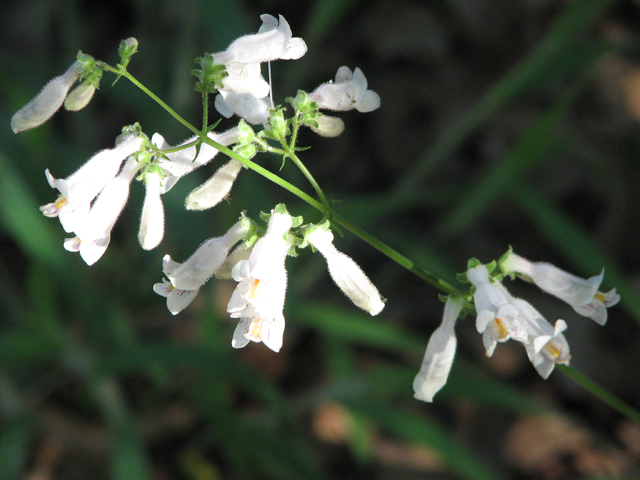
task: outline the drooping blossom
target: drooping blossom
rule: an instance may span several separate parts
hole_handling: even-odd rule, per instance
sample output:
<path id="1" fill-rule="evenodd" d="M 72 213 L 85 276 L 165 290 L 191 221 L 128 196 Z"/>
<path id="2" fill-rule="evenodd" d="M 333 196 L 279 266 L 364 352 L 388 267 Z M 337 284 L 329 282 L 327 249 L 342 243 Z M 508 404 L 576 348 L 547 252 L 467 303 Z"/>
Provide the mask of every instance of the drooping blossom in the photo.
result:
<path id="1" fill-rule="evenodd" d="M 454 328 L 463 305 L 462 301 L 453 297 L 449 297 L 446 302 L 441 325 L 434 331 L 429 340 L 421 368 L 413 381 L 414 397 L 422 401 L 431 402 L 435 394 L 446 384 L 456 351 L 457 341 Z"/>
<path id="2" fill-rule="evenodd" d="M 520 320 L 520 312 L 511 301 L 511 296 L 500 282 L 491 280 L 486 265 L 477 265 L 467 271 L 466 276 L 475 288 L 473 296 L 477 314 L 476 325 L 478 332 L 482 334 L 487 356 L 492 356 L 498 342 L 505 342 L 512 339 L 525 343 L 529 342 L 527 334 Z"/>
<path id="3" fill-rule="evenodd" d="M 143 140 L 137 136 L 131 135 L 122 140 L 115 148 L 100 151 L 90 159 L 74 173 L 65 179 L 55 179 L 47 169 L 46 174 L 49 184 L 61 193 L 55 202 L 39 207 L 43 214 L 48 217 L 58 217 L 66 232 L 72 232 L 77 228 L 77 224 L 88 214 L 91 203 L 105 187 L 109 183 L 114 179 L 125 159 L 142 149 Z"/>
<path id="4" fill-rule="evenodd" d="M 350 110 L 355 108 L 360 112 L 369 112 L 377 109 L 380 105 L 380 98 L 378 94 L 371 90 L 367 90 L 367 82 L 366 78 L 361 70 L 357 68 L 352 72 L 348 67 L 343 66 L 338 69 L 334 82 L 328 82 L 321 85 L 308 95 L 309 99 L 316 102 L 319 108 L 340 111 Z"/>
<path id="5" fill-rule="evenodd" d="M 112 229 L 127 201 L 131 182 L 142 166 L 132 157 L 126 161 L 121 172 L 107 184 L 92 205 L 87 215 L 78 221 L 73 231 L 77 236 L 65 240 L 64 246 L 68 251 L 79 252 L 86 264 L 91 265 L 101 258 L 109 244 Z"/>
<path id="6" fill-rule="evenodd" d="M 507 274 L 514 273 L 534 283 L 542 290 L 566 302 L 579 314 L 590 318 L 600 325 L 605 325 L 607 318 L 607 308 L 617 304 L 621 298 L 614 289 L 606 293 L 599 291 L 604 275 L 604 269 L 599 275 L 586 279 L 578 277 L 558 268 L 551 264 L 543 262 L 531 262 L 509 251 L 501 263 L 502 270 Z"/>
<path id="7" fill-rule="evenodd" d="M 287 275 L 285 267 L 285 260 L 290 244 L 286 236 L 293 223 L 291 216 L 285 213 L 272 212 L 265 235 L 256 242 L 248 259 L 238 261 L 232 271 L 232 277 L 238 284 L 229 301 L 227 310 L 232 318 L 241 318 L 237 331 L 243 335 L 234 335 L 233 345 L 236 349 L 246 345 L 246 341 L 266 341 L 266 345 L 275 351 L 280 349 L 284 327 L 283 311 L 287 282 Z"/>
<path id="8" fill-rule="evenodd" d="M 355 305 L 373 315 L 377 315 L 384 308 L 384 303 L 377 289 L 353 259 L 336 249 L 333 243 L 333 233 L 321 227 L 313 227 L 306 236 L 307 241 L 323 255 L 327 263 L 330 275 L 336 284 Z"/>

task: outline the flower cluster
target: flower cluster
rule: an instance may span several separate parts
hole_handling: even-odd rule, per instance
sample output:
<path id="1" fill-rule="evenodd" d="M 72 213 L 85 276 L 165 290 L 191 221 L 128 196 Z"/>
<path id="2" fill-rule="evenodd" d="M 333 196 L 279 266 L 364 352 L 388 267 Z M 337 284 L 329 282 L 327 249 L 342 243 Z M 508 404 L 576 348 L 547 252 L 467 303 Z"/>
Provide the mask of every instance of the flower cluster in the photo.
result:
<path id="1" fill-rule="evenodd" d="M 620 300 L 614 289 L 606 294 L 598 291 L 604 274 L 586 280 L 575 276 L 547 263 L 530 262 L 510 251 L 497 264 L 482 265 L 476 260 L 471 260 L 465 277 L 472 285 L 471 294 L 476 313 L 476 329 L 482 336 L 487 357 L 492 355 L 498 343 L 514 340 L 523 344 L 529 359 L 541 377 L 547 379 L 556 364 L 568 364 L 570 359 L 569 345 L 563 333 L 567 328 L 566 322 L 559 318 L 553 326 L 529 302 L 512 296 L 502 283 L 503 275 L 520 276 L 534 283 L 544 291 L 561 299 L 573 307 L 580 314 L 591 318 L 602 326 L 606 320 L 606 308 L 614 305 Z M 470 301 L 460 296 L 450 296 L 447 300 L 441 326 L 433 333 L 429 341 L 421 369 L 414 381 L 415 398 L 431 403 L 434 396 L 445 384 L 452 365 L 457 343 L 454 328 L 457 318 Z M 498 264 L 500 271 L 496 273 Z"/>
<path id="2" fill-rule="evenodd" d="M 320 251 L 326 260 L 330 274 L 338 286 L 356 305 L 372 315 L 378 314 L 384 308 L 384 302 L 377 289 L 352 259 L 335 248 L 328 224 L 302 226 L 302 219 L 289 214 L 281 203 L 266 217 L 268 222 L 266 230 L 262 236 L 254 222 L 244 216 L 223 236 L 208 240 L 187 260 L 182 264 L 174 262 L 168 255 L 163 258 L 163 270 L 168 279 L 154 285 L 154 291 L 167 299 L 167 307 L 171 313 L 177 314 L 193 301 L 202 285 L 214 275 L 219 278 L 231 278 L 238 283 L 228 303 L 227 310 L 231 317 L 240 319 L 231 343 L 234 348 L 244 347 L 249 341 L 262 342 L 274 351 L 280 351 L 285 322 L 283 313 L 287 283 L 285 264 L 286 257 L 293 254 L 296 247 L 302 248 L 309 245 Z M 230 253 L 231 249 L 238 244 L 237 248 Z"/>

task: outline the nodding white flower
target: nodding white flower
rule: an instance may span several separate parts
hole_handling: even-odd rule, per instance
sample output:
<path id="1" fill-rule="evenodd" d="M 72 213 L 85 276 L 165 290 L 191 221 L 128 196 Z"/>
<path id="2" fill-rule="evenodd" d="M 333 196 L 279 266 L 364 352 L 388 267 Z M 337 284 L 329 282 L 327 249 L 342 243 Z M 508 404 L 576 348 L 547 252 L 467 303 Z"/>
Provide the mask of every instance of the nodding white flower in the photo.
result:
<path id="1" fill-rule="evenodd" d="M 181 177 L 206 164 L 212 160 L 219 152 L 219 150 L 205 143 L 202 143 L 198 152 L 195 146 L 188 147 L 182 150 L 166 154 L 166 158 L 160 158 L 159 165 L 167 173 L 167 177 L 163 179 L 161 193 L 165 193 L 169 191 Z M 209 132 L 207 136 L 212 140 L 226 147 L 238 142 L 242 132 L 237 126 L 224 132 Z M 159 133 L 152 135 L 152 143 L 161 150 L 164 150 L 172 148 Z M 193 142 L 199 137 L 193 136 L 175 147 Z"/>
<path id="2" fill-rule="evenodd" d="M 498 342 L 505 342 L 511 338 L 524 343 L 528 343 L 528 336 L 520 320 L 520 312 L 512 303 L 512 297 L 501 283 L 496 281 L 492 282 L 487 269 L 485 265 L 479 265 L 468 270 L 466 275 L 468 279 L 475 287 L 474 302 L 477 313 L 476 326 L 478 332 L 483 334 L 483 341 L 487 356 L 491 356 Z"/>
<path id="3" fill-rule="evenodd" d="M 116 175 L 125 159 L 138 151 L 142 148 L 143 142 L 141 138 L 132 135 L 127 137 L 114 148 L 101 151 L 96 154 L 74 173 L 66 179 L 55 179 L 48 170 L 44 171 L 52 188 L 59 189 L 60 197 L 55 202 L 39 207 L 43 214 L 48 217 L 58 217 L 66 232 L 74 231 L 87 214 L 91 203 L 95 198 Z"/>
<path id="4" fill-rule="evenodd" d="M 280 59 L 298 59 L 306 53 L 307 48 L 305 42 L 300 38 L 292 36 L 291 27 L 281 14 L 278 20 L 269 14 L 264 14 L 260 17 L 263 23 L 257 34 L 251 34 L 243 36 L 232 42 L 226 50 L 212 55 L 217 64 L 242 63 L 257 63 Z"/>
<path id="5" fill-rule="evenodd" d="M 222 81 L 223 87 L 223 91 L 232 92 L 239 94 L 249 94 L 258 98 L 264 98 L 269 94 L 270 90 L 269 83 L 262 77 L 260 63 L 239 63 L 233 62 L 226 65 L 227 76 Z"/>
<path id="6" fill-rule="evenodd" d="M 189 259 L 182 263 L 174 262 L 168 254 L 163 258 L 163 270 L 165 274 L 175 288 L 187 290 L 195 290 L 204 284 L 220 267 L 227 258 L 229 250 L 245 237 L 249 229 L 241 219 L 222 236 L 209 239 L 200 246 Z"/>
<path id="7" fill-rule="evenodd" d="M 258 317 L 248 318 L 241 318 L 233 334 L 232 345 L 235 348 L 241 348 L 247 345 L 249 341 L 258 342 L 262 342 L 273 351 L 278 352 L 282 347 L 285 324 L 285 320 L 283 315 L 279 315 L 272 322 Z"/>
<path id="8" fill-rule="evenodd" d="M 600 325 L 605 325 L 607 318 L 607 308 L 618 303 L 621 298 L 614 289 L 606 293 L 601 292 L 598 290 L 603 279 L 604 270 L 599 275 L 586 279 L 581 278 L 564 271 L 548 263 L 540 262 L 531 262 L 513 253 L 509 252 L 501 263 L 501 267 L 506 274 L 515 273 L 524 278 L 531 281 L 544 291 L 568 303 L 579 314 L 590 318 Z"/>
<path id="9" fill-rule="evenodd" d="M 158 173 L 153 172 L 146 175 L 144 179 L 146 191 L 142 211 L 138 239 L 143 249 L 148 250 L 154 249 L 162 241 L 164 233 L 164 210 L 161 198 L 161 179 Z"/>
<path id="10" fill-rule="evenodd" d="M 434 396 L 446 383 L 454 359 L 457 343 L 454 327 L 463 305 L 462 301 L 449 297 L 445 305 L 443 317 L 441 325 L 434 331 L 429 340 L 421 368 L 413 383 L 414 397 L 423 401 L 432 402 Z"/>
<path id="11" fill-rule="evenodd" d="M 53 79 L 28 103 L 13 115 L 11 122 L 12 130 L 16 133 L 36 127 L 48 120 L 62 105 L 70 88 L 80 76 L 83 71 L 83 64 L 76 60 L 64 74 Z"/>
<path id="12" fill-rule="evenodd" d="M 547 379 L 557 363 L 568 365 L 571 357 L 568 343 L 562 333 L 567 327 L 566 321 L 558 319 L 553 327 L 533 306 L 521 299 L 513 299 L 513 303 L 519 310 L 521 314 L 521 320 L 531 342 L 525 345 L 527 355 L 541 377 Z"/>
<path id="13" fill-rule="evenodd" d="M 350 110 L 354 108 L 363 113 L 375 110 L 380 107 L 380 98 L 378 94 L 371 90 L 367 90 L 367 82 L 366 78 L 361 70 L 357 68 L 352 72 L 348 67 L 343 66 L 338 69 L 334 83 L 328 82 L 321 85 L 308 95 L 309 99 L 316 102 L 319 108 L 340 111 Z"/>
<path id="14" fill-rule="evenodd" d="M 170 312 L 175 315 L 188 306 L 196 296 L 201 286 L 217 271 L 227 258 L 229 250 L 237 243 L 245 237 L 248 231 L 248 227 L 243 225 L 243 221 L 239 221 L 228 230 L 225 235 L 209 239 L 199 247 L 189 259 L 182 263 L 174 262 L 168 254 L 163 259 L 163 271 L 169 280 L 154 285 L 153 290 L 160 295 L 167 297 L 167 306 Z"/>
<path id="15" fill-rule="evenodd" d="M 64 246 L 68 251 L 78 251 L 85 262 L 89 265 L 94 264 L 104 253 L 110 241 L 111 230 L 125 205 L 128 199 L 130 183 L 142 166 L 133 158 L 128 158 L 122 170 L 102 191 L 91 207 L 90 211 L 74 229 L 76 237 L 66 240 Z"/>
<path id="16" fill-rule="evenodd" d="M 307 241 L 319 251 L 325 257 L 331 277 L 339 288 L 348 296 L 355 305 L 373 315 L 377 315 L 384 308 L 384 303 L 377 289 L 354 260 L 336 249 L 332 242 L 334 237 L 331 232 L 320 227 L 316 227 L 306 234 Z"/>
<path id="17" fill-rule="evenodd" d="M 266 98 L 259 98 L 249 93 L 242 93 L 228 92 L 223 90 L 215 97 L 215 107 L 220 114 L 226 118 L 230 118 L 234 114 L 244 119 L 249 123 L 254 125 L 261 124 L 265 125 L 268 123 L 270 103 Z"/>
<path id="18" fill-rule="evenodd" d="M 185 205 L 188 210 L 203 210 L 211 208 L 215 206 L 227 197 L 239 173 L 243 166 L 241 162 L 231 158 L 230 161 L 219 168 L 211 178 L 191 192 L 186 199 Z"/>
<path id="19" fill-rule="evenodd" d="M 170 282 L 165 279 L 163 279 L 161 283 L 154 284 L 153 289 L 155 293 L 167 298 L 167 308 L 174 316 L 183 310 L 194 300 L 198 293 L 199 289 L 191 290 L 184 290 L 176 289 Z"/>
<path id="20" fill-rule="evenodd" d="M 292 218 L 289 214 L 273 212 L 270 218 L 266 234 L 255 243 L 248 260 L 239 260 L 232 270 L 232 277 L 235 281 L 239 282 L 229 301 L 227 310 L 232 318 L 250 319 L 255 329 L 261 321 L 284 326 L 283 310 L 287 283 L 287 275 L 285 267 L 285 260 L 290 244 L 286 237 L 289 230 L 292 226 Z M 249 329 L 247 335 L 254 331 Z"/>

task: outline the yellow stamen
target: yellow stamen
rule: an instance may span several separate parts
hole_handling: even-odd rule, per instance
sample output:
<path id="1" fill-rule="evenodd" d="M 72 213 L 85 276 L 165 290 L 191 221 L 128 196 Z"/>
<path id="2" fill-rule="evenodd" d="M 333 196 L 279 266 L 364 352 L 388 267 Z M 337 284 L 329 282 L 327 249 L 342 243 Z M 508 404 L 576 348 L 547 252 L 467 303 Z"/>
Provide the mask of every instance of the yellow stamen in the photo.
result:
<path id="1" fill-rule="evenodd" d="M 54 203 L 54 207 L 56 211 L 59 211 L 61 209 L 66 205 L 67 205 L 67 200 L 64 196 L 60 195 L 56 201 Z"/>
<path id="2" fill-rule="evenodd" d="M 247 331 L 244 335 L 247 339 L 258 342 L 262 340 L 262 334 L 263 320 L 257 317 L 252 319 Z"/>
<path id="3" fill-rule="evenodd" d="M 495 318 L 495 322 L 497 326 L 499 336 L 499 340 L 503 340 L 508 337 L 509 331 L 507 327 L 504 323 L 501 318 Z"/>
<path id="4" fill-rule="evenodd" d="M 605 294 L 601 293 L 603 292 L 598 291 L 594 296 L 594 299 L 604 303 L 606 299 Z"/>
<path id="5" fill-rule="evenodd" d="M 247 294 L 247 297 L 254 299 L 256 298 L 258 287 L 260 283 L 261 279 L 255 279 L 253 284 Z"/>

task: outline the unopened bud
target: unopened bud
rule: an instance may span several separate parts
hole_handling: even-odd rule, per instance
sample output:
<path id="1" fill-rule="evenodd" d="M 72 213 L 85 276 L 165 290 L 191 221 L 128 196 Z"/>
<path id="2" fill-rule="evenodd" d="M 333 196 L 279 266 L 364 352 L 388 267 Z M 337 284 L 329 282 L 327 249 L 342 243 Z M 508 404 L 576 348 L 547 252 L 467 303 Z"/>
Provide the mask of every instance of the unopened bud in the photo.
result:
<path id="1" fill-rule="evenodd" d="M 96 87 L 85 82 L 82 83 L 68 94 L 64 103 L 65 109 L 69 111 L 78 111 L 85 107 L 90 101 L 95 93 Z"/>
<path id="2" fill-rule="evenodd" d="M 239 172 L 242 167 L 242 163 L 234 159 L 219 168 L 213 176 L 203 184 L 192 191 L 186 199 L 186 208 L 189 210 L 205 210 L 213 207 L 223 200 L 229 193 Z"/>
<path id="3" fill-rule="evenodd" d="M 312 130 L 318 134 L 324 137 L 335 137 L 340 135 L 344 131 L 345 127 L 343 120 L 337 117 L 323 115 L 314 119 L 317 123 L 317 127 L 313 125 L 309 125 Z"/>

